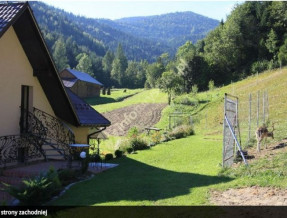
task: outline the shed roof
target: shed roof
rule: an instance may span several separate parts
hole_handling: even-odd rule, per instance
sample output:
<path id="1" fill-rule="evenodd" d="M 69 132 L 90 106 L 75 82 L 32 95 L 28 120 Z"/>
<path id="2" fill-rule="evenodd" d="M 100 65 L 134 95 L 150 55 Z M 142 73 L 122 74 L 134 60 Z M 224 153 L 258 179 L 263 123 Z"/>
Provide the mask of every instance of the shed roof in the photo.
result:
<path id="1" fill-rule="evenodd" d="M 48 50 L 37 23 L 28 2 L 23 3 L 4 2 L 0 2 L 0 38 L 4 35 L 7 30 L 12 26 L 33 69 L 33 75 L 37 77 L 46 95 L 49 102 L 53 109 L 56 116 L 73 125 L 78 126 L 87 125 L 88 121 L 84 121 L 84 111 L 76 109 L 74 102 L 74 96 L 67 93 L 50 54 Z M 88 125 L 99 125 L 99 121 L 92 119 Z M 95 114 L 99 112 L 91 112 Z M 86 116 L 90 118 L 90 115 Z"/>
<path id="2" fill-rule="evenodd" d="M 82 81 L 83 81 L 99 85 L 99 86 L 103 86 L 103 84 L 98 81 L 88 74 L 83 72 L 78 71 L 73 69 L 65 69 L 68 71 L 72 74 L 78 79 Z"/>

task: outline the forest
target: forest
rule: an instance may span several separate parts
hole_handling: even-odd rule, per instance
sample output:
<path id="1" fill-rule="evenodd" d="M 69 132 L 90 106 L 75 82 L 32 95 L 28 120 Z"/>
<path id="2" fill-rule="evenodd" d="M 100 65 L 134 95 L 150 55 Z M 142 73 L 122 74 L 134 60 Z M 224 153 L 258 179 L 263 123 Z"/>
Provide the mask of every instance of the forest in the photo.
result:
<path id="1" fill-rule="evenodd" d="M 169 93 L 188 92 L 195 90 L 205 90 L 212 86 L 218 86 L 242 79 L 250 75 L 266 70 L 287 65 L 287 35 L 286 31 L 287 19 L 287 2 L 275 1 L 254 2 L 249 1 L 237 5 L 225 21 L 218 22 L 217 26 L 200 39 L 196 41 L 188 40 L 178 47 L 175 53 L 164 43 L 158 46 L 146 47 L 155 44 L 143 38 L 138 38 L 130 33 L 137 27 L 132 27 L 129 33 L 125 33 L 116 28 L 107 25 L 107 21 L 101 22 L 90 19 L 90 28 L 94 31 L 87 31 L 89 25 L 85 23 L 87 28 L 84 32 L 78 25 L 82 18 L 75 22 L 70 22 L 75 16 L 58 9 L 56 14 L 52 9 L 46 11 L 44 3 L 32 5 L 36 18 L 39 23 L 42 32 L 59 70 L 70 67 L 90 74 L 107 86 L 131 88 L 149 88 L 158 87 Z M 131 37 L 121 41 L 112 41 L 114 48 L 105 41 L 93 36 L 93 32 L 104 35 L 101 37 L 107 39 L 116 35 L 120 38 L 125 35 Z M 107 29 L 112 29 L 112 36 L 102 29 L 91 27 L 94 22 Z M 136 47 L 133 59 L 131 53 L 127 54 L 127 47 Z M 146 58 L 141 54 L 148 51 L 153 51 L 148 54 L 150 58 Z M 46 13 L 40 13 L 43 9 Z M 121 19 L 121 23 L 127 21 Z"/>

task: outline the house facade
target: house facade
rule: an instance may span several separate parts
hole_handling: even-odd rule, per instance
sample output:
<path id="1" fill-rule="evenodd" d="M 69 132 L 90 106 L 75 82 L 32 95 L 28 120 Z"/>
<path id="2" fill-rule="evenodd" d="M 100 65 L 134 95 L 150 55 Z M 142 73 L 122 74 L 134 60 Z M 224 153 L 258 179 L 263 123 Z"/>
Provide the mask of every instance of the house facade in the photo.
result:
<path id="1" fill-rule="evenodd" d="M 66 87 L 70 89 L 81 98 L 95 97 L 99 97 L 100 95 L 100 91 L 103 86 L 104 85 L 86 73 L 77 71 L 72 69 L 65 69 L 59 74 L 62 79 L 65 86 Z"/>
<path id="2" fill-rule="evenodd" d="M 89 136 L 102 131 L 111 124 L 108 120 L 83 101 L 80 97 L 64 86 L 40 32 L 39 28 L 28 3 L 7 3 L 0 3 L 0 103 L 0 168 L 17 164 L 23 162 L 46 159 L 67 159 L 71 158 L 71 144 L 85 144 L 89 143 Z"/>

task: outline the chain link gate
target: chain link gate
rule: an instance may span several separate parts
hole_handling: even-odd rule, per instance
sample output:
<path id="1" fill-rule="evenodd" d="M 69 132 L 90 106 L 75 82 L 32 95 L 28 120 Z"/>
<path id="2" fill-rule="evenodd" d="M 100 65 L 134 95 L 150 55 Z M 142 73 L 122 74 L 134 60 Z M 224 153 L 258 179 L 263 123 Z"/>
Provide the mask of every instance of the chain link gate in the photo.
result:
<path id="1" fill-rule="evenodd" d="M 239 124 L 238 119 L 238 98 L 229 94 L 225 93 L 224 104 L 224 112 L 223 133 L 223 159 L 222 166 L 224 167 L 228 167 L 232 165 L 234 160 L 235 155 L 237 150 L 240 151 L 240 153 L 246 165 L 247 163 L 243 154 L 238 138 L 240 138 Z M 237 144 L 237 149 L 236 148 L 235 144 L 236 146 Z"/>

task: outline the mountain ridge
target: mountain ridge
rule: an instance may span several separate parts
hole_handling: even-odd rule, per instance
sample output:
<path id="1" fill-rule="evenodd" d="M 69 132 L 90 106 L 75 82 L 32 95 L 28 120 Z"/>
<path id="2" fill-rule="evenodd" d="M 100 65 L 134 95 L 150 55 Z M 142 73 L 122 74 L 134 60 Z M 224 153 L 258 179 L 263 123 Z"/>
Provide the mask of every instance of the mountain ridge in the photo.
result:
<path id="1" fill-rule="evenodd" d="M 103 57 L 104 53 L 109 49 L 115 51 L 119 43 L 121 43 L 128 59 L 137 61 L 145 59 L 151 62 L 155 61 L 157 57 L 164 53 L 168 52 L 172 58 L 178 48 L 188 40 L 194 43 L 198 40 L 204 38 L 207 32 L 215 28 L 220 22 L 192 12 L 177 12 L 158 15 L 146 16 L 128 17 L 115 20 L 96 18 L 89 18 L 72 14 L 63 10 L 46 4 L 41 2 L 32 2 L 31 4 L 36 18 L 39 23 L 41 30 L 48 34 L 49 29 L 59 33 L 66 38 L 72 35 L 72 31 L 68 31 L 69 25 L 76 29 L 82 30 L 82 38 L 79 32 L 76 42 L 81 41 L 78 45 L 83 45 L 85 48 L 90 47 L 84 42 L 84 38 L 94 42 L 98 46 L 91 46 L 101 51 L 94 50 L 96 54 Z M 146 25 L 134 22 L 135 17 L 138 20 L 147 20 Z M 67 31 L 69 35 L 62 31 L 60 25 L 64 24 L 63 30 Z M 56 20 L 64 19 L 65 22 L 60 22 Z M 197 24 L 202 18 L 203 20 L 200 25 Z M 130 20 L 133 20 L 133 24 L 129 23 Z M 196 23 L 196 25 L 192 27 L 192 23 Z M 173 15 L 178 18 L 169 17 Z M 194 21 L 190 20 L 193 16 Z M 51 16 L 53 19 L 51 23 Z M 207 28 L 204 27 L 206 23 Z M 187 30 L 183 31 L 185 27 Z M 181 20 L 179 20 L 181 15 Z"/>

